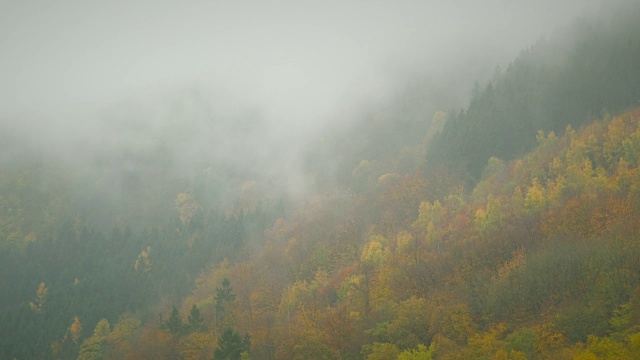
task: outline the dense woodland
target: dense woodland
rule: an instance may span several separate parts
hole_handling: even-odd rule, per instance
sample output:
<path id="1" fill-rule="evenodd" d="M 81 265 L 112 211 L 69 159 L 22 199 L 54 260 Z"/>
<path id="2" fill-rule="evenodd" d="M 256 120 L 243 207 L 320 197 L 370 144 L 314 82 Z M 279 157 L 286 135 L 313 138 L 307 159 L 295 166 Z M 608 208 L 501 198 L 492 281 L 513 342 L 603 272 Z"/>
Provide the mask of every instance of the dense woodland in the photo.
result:
<path id="1" fill-rule="evenodd" d="M 0 353 L 2 359 L 500 359 L 638 359 L 640 351 L 640 7 L 634 5 L 608 18 L 582 19 L 522 52 L 504 71 L 498 69 L 489 83 L 472 88 L 470 102 L 463 110 L 427 112 L 416 94 L 403 95 L 378 115 L 364 116 L 360 124 L 341 134 L 328 134 L 308 151 L 305 169 L 313 193 L 294 198 L 238 169 L 222 164 L 206 164 L 194 175 L 164 174 L 163 153 L 140 154 L 135 168 L 124 179 L 122 197 L 101 197 L 86 179 L 36 152 L 2 159 L 0 170 Z M 14 154 L 18 142 L 2 141 L 1 151 Z M 110 157 L 115 162 L 130 153 Z"/>

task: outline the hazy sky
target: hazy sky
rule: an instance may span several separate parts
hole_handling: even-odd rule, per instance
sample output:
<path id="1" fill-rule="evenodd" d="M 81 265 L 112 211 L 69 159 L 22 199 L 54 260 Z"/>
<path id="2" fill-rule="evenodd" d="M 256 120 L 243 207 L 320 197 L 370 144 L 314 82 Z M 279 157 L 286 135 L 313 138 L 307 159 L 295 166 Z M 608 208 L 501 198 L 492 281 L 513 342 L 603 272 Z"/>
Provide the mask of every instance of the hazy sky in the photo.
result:
<path id="1" fill-rule="evenodd" d="M 18 114 L 64 111 L 89 105 L 102 105 L 146 93 L 194 85 L 217 88 L 260 107 L 274 118 L 296 122 L 330 111 L 345 98 L 374 96 L 396 86 L 398 80 L 414 72 L 435 73 L 478 56 L 478 61 L 505 62 L 559 24 L 565 24 L 599 1 L 518 0 L 388 1 L 266 1 L 174 1 L 0 0 L 0 117 Z"/>

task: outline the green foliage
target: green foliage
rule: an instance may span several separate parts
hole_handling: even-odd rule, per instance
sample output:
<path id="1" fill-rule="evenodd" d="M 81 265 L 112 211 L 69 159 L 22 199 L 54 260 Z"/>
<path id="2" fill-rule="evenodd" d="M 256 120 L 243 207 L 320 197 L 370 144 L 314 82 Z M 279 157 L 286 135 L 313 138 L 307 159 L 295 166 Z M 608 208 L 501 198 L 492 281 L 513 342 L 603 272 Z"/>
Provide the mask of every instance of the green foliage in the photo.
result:
<path id="1" fill-rule="evenodd" d="M 405 350 L 401 352 L 397 358 L 397 360 L 433 360 L 433 354 L 435 349 L 433 344 L 428 348 L 420 343 L 416 349 L 410 350 Z"/>
<path id="2" fill-rule="evenodd" d="M 591 358 L 600 359 L 633 359 L 639 353 L 632 354 L 625 344 L 607 337 L 599 338 L 593 335 L 588 335 L 587 348 L 576 357 L 578 359 L 587 359 Z"/>
<path id="3" fill-rule="evenodd" d="M 245 358 L 250 349 L 250 339 L 248 335 L 243 338 L 240 334 L 234 331 L 230 328 L 226 328 L 218 340 L 218 346 L 214 353 L 214 360 L 240 360 L 245 352 Z"/>
<path id="4" fill-rule="evenodd" d="M 467 339 L 475 333 L 475 325 L 468 306 L 465 304 L 443 304 L 432 310 L 432 314 L 430 320 L 430 335 L 440 334 L 461 345 L 466 343 Z"/>
<path id="5" fill-rule="evenodd" d="M 215 300 L 215 304 L 214 308 L 215 312 L 215 325 L 217 329 L 221 325 L 225 324 L 225 318 L 227 314 L 226 309 L 226 304 L 235 301 L 235 296 L 229 279 L 225 277 L 222 281 L 221 286 L 216 288 L 214 299 Z"/>
<path id="6" fill-rule="evenodd" d="M 594 306 L 590 307 L 580 306 L 568 309 L 557 316 L 556 323 L 557 329 L 561 332 L 572 342 L 586 342 L 589 335 L 602 336 L 606 334 L 609 329 L 608 315 L 605 308 Z"/>
<path id="7" fill-rule="evenodd" d="M 216 304 L 216 308 L 222 308 L 225 302 L 231 302 L 235 300 L 235 296 L 233 293 L 233 289 L 229 279 L 225 277 L 222 281 L 221 287 L 216 288 L 216 293 L 215 298 Z"/>
<path id="8" fill-rule="evenodd" d="M 194 303 L 188 316 L 187 328 L 191 331 L 197 331 L 199 332 L 206 331 L 207 327 L 205 321 L 200 312 L 200 311 Z"/>
<path id="9" fill-rule="evenodd" d="M 395 344 L 401 349 L 413 348 L 423 343 L 426 343 L 428 339 L 429 321 L 429 311 L 427 303 L 423 298 L 413 297 L 400 303 L 393 319 L 387 326 L 387 335 L 389 340 Z"/>
<path id="10" fill-rule="evenodd" d="M 368 353 L 366 360 L 379 360 L 396 359 L 400 355 L 400 351 L 395 344 L 387 343 L 376 343 L 363 347 L 364 352 Z"/>
<path id="11" fill-rule="evenodd" d="M 86 223 L 80 218 L 63 218 L 53 222 L 51 230 L 40 236 L 23 250 L 16 247 L 0 247 L 0 272 L 9 276 L 3 285 L 8 287 L 0 298 L 0 323 L 12 329 L 11 336 L 0 337 L 0 358 L 41 358 L 50 353 L 51 343 L 61 340 L 67 330 L 68 324 L 60 320 L 78 316 L 87 329 L 92 329 L 103 317 L 114 323 L 125 313 L 138 313 L 145 317 L 154 312 L 161 297 L 178 299 L 191 291 L 193 281 L 207 264 L 230 257 L 242 242 L 243 237 L 259 228 L 263 222 L 270 222 L 271 215 L 250 213 L 243 217 L 233 216 L 226 218 L 213 210 L 206 218 L 206 225 L 196 229 L 197 218 L 192 218 L 190 229 L 175 233 L 179 220 L 167 221 L 165 225 L 138 232 L 126 227 L 113 226 L 109 233 Z M 153 265 L 147 272 L 135 271 L 134 263 L 143 248 L 153 248 Z M 190 245 L 188 241 L 196 235 L 202 240 Z M 40 283 L 46 283 L 45 290 L 37 291 Z M 37 316 L 36 309 L 41 309 L 41 316 Z"/>
<path id="12" fill-rule="evenodd" d="M 631 296 L 629 303 L 629 317 L 630 325 L 640 327 L 640 284 L 634 290 Z"/>
<path id="13" fill-rule="evenodd" d="M 528 358 L 532 357 L 536 351 L 536 344 L 538 341 L 537 336 L 532 328 L 524 328 L 516 331 L 506 336 L 505 341 L 505 349 L 510 352 L 515 351 L 521 352 L 527 355 Z"/>
<path id="14" fill-rule="evenodd" d="M 428 161 L 432 168 L 444 164 L 470 174 L 477 180 L 489 158 L 493 156 L 508 160 L 520 156 L 536 146 L 536 134 L 537 130 L 561 132 L 569 123 L 576 127 L 594 120 L 605 108 L 616 115 L 637 104 L 640 88 L 640 75 L 636 65 L 640 60 L 640 30 L 637 25 L 638 9 L 634 6 L 608 20 L 597 23 L 576 22 L 572 33 L 577 35 L 571 44 L 557 45 L 566 41 L 567 35 L 557 35 L 548 40 L 542 40 L 529 50 L 522 53 L 503 74 L 498 73 L 484 88 L 477 85 L 467 109 L 451 113 L 443 129 L 429 146 Z"/>
<path id="15" fill-rule="evenodd" d="M 109 339 L 110 327 L 108 320 L 102 318 L 95 327 L 93 335 L 85 340 L 80 347 L 78 355 L 78 360 L 98 360 L 104 358 L 105 347 Z"/>
<path id="16" fill-rule="evenodd" d="M 173 305 L 171 313 L 169 317 L 166 322 L 162 325 L 174 335 L 180 334 L 184 331 L 185 327 L 181 317 L 177 308 L 175 305 Z"/>

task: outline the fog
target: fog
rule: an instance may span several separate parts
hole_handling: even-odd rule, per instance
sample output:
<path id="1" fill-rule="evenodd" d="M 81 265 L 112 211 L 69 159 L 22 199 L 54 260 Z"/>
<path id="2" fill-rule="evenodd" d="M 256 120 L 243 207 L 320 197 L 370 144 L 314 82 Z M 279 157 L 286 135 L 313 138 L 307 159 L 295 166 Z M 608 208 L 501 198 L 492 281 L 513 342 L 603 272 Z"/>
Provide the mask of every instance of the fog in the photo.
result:
<path id="1" fill-rule="evenodd" d="M 472 57 L 492 67 L 511 58 L 523 47 L 582 13 L 593 9 L 595 1 L 518 1 L 496 0 L 482 3 L 467 1 L 333 1 L 311 2 L 287 1 L 196 1 L 180 2 L 152 1 L 114 1 L 99 5 L 81 1 L 39 2 L 5 1 L 1 18 L 2 74 L 2 115 L 35 111 L 64 110 L 74 106 L 103 104 L 154 90 L 199 84 L 221 88 L 226 92 L 263 107 L 274 117 L 290 118 L 328 112 L 345 96 L 373 96 L 393 85 L 395 77 L 413 73 L 447 71 L 446 67 L 466 62 Z"/>
<path id="2" fill-rule="evenodd" d="M 26 147 L 91 172 L 98 158 L 120 168 L 139 166 L 135 159 L 147 159 L 150 153 L 160 151 L 166 159 L 162 163 L 178 173 L 194 174 L 213 163 L 227 163 L 246 170 L 248 179 L 260 174 L 292 191 L 304 191 L 299 154 L 329 126 L 335 131 L 359 119 L 359 113 L 390 101 L 417 78 L 439 96 L 435 110 L 464 105 L 474 81 L 487 79 L 498 65 L 506 66 L 521 50 L 579 16 L 599 11 L 600 1 L 503 0 L 481 1 L 184 1 L 113 1 L 100 3 L 83 1 L 9 1 L 3 1 L 0 16 L 0 121 L 4 134 L 1 140 Z M 22 152 L 4 145 L 2 157 L 16 160 Z"/>

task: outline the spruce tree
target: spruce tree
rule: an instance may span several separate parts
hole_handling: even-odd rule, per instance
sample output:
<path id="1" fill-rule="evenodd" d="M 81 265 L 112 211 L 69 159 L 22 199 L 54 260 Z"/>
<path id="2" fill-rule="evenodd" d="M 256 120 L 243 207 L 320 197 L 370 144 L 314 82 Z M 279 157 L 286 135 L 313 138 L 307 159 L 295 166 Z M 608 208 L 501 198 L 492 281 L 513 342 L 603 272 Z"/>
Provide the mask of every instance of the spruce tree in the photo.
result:
<path id="1" fill-rule="evenodd" d="M 182 332 L 184 325 L 181 318 L 179 313 L 178 310 L 174 304 L 171 314 L 169 318 L 165 323 L 165 328 L 169 330 L 172 334 L 176 335 Z"/>
<path id="2" fill-rule="evenodd" d="M 189 331 L 197 331 L 201 332 L 207 330 L 207 325 L 206 327 L 205 321 L 200 312 L 197 306 L 194 304 L 191 309 L 188 318 L 188 325 Z"/>
<path id="3" fill-rule="evenodd" d="M 228 326 L 221 336 L 218 341 L 218 346 L 214 353 L 214 360 L 241 360 L 242 353 L 248 353 L 250 348 L 250 337 L 246 334 L 244 338 L 238 333 Z"/>

